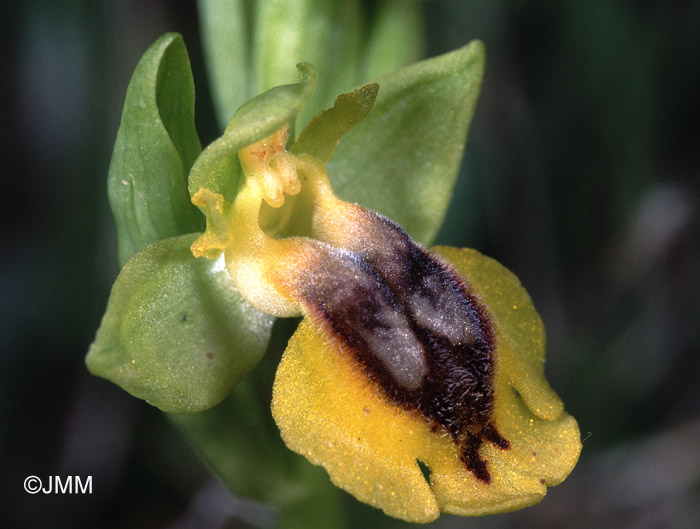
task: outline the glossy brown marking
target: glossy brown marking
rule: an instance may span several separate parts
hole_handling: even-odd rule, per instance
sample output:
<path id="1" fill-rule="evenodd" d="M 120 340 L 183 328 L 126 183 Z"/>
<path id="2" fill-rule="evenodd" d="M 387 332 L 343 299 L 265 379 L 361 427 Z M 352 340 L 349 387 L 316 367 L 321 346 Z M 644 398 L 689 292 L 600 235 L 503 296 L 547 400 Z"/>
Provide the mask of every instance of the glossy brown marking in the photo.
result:
<path id="1" fill-rule="evenodd" d="M 395 404 L 420 413 L 430 421 L 434 431 L 447 431 L 460 449 L 461 459 L 469 471 L 482 482 L 489 483 L 491 478 L 487 463 L 478 453 L 483 442 L 489 442 L 502 449 L 509 449 L 509 442 L 500 435 L 492 421 L 494 348 L 494 329 L 485 312 L 467 286 L 451 269 L 413 242 L 402 229 L 387 219 L 370 213 L 370 235 L 358 252 L 328 247 L 329 257 L 305 275 L 301 285 L 301 296 L 313 318 L 343 341 L 369 376 Z"/>

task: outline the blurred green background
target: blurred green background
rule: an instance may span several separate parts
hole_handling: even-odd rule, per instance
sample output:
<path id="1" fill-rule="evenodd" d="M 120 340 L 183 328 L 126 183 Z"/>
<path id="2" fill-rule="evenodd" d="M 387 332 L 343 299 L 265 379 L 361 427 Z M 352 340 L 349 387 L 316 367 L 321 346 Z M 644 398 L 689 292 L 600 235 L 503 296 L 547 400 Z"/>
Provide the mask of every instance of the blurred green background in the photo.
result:
<path id="1" fill-rule="evenodd" d="M 597 1 L 435 0 L 424 3 L 429 56 L 447 52 L 477 37 L 485 42 L 488 54 L 486 76 L 456 194 L 438 243 L 478 248 L 515 271 L 533 297 L 548 330 L 548 378 L 578 421 L 585 441 L 580 463 L 566 482 L 551 491 L 540 505 L 514 513 L 474 519 L 443 516 L 432 527 L 519 528 L 700 528 L 700 30 L 700 2 Z M 82 361 L 101 318 L 117 270 L 113 223 L 107 207 L 105 179 L 128 80 L 143 50 L 165 31 L 182 32 L 191 57 L 197 89 L 197 122 L 203 145 L 218 136 L 202 60 L 195 3 L 160 0 L 42 1 L 6 2 L 2 24 L 1 149 L 5 171 L 2 214 L 0 398 L 0 493 L 5 507 L 0 513 L 0 526 L 16 528 L 209 528 L 270 527 L 275 513 L 263 506 L 229 496 L 160 412 L 105 381 L 89 376 Z M 93 476 L 92 495 L 28 495 L 21 485 L 28 475 Z M 349 527 L 407 526 L 377 515 L 344 494 Z"/>

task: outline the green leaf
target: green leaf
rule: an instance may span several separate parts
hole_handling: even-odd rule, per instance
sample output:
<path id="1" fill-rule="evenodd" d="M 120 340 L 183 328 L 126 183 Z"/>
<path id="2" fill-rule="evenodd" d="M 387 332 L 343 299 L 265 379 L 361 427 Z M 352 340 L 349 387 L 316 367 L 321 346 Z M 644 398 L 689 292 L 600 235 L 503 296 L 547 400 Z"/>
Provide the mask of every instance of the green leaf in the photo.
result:
<path id="1" fill-rule="evenodd" d="M 357 83 L 361 53 L 362 31 L 359 0 L 299 0 L 292 2 L 288 0 L 260 0 L 256 5 L 254 26 L 253 69 L 259 91 L 293 81 L 295 73 L 292 66 L 301 61 L 311 62 L 321 76 L 318 89 L 300 115 L 299 122 L 304 125 L 319 111 L 330 106 L 337 95 L 354 87 Z"/>
<path id="2" fill-rule="evenodd" d="M 119 261 L 122 266 L 131 256 L 151 243 L 169 237 L 202 229 L 203 218 L 190 202 L 186 188 L 186 175 L 202 149 L 194 127 L 194 86 L 188 57 L 184 43 L 178 34 L 169 33 L 159 38 L 146 52 L 138 63 L 129 85 L 109 170 L 108 183 L 109 200 L 116 223 Z"/>
<path id="3" fill-rule="evenodd" d="M 251 78 L 249 60 L 249 44 L 247 2 L 224 0 L 199 0 L 198 7 L 205 59 L 211 92 L 218 120 L 223 130 L 237 108 L 252 96 Z"/>
<path id="4" fill-rule="evenodd" d="M 87 367 L 92 373 L 111 380 L 132 394 L 163 410 L 175 413 L 191 413 L 207 409 L 220 402 L 240 379 L 257 363 L 267 346 L 273 319 L 250 306 L 238 293 L 223 266 L 207 259 L 195 259 L 189 249 L 190 245 L 199 234 L 189 234 L 160 241 L 146 248 L 127 262 L 114 285 L 103 320 L 86 358 Z"/>
<path id="5" fill-rule="evenodd" d="M 426 244 L 432 241 L 444 218 L 463 156 L 467 133 L 477 101 L 484 69 L 484 49 L 482 43 L 476 41 L 461 49 L 408 67 L 379 79 L 380 92 L 372 111 L 343 138 L 328 166 L 329 174 L 335 190 L 341 198 L 361 204 L 384 214 L 404 227 L 414 239 Z"/>
<path id="6" fill-rule="evenodd" d="M 298 67 L 301 77 L 299 83 L 275 87 L 247 102 L 238 109 L 227 126 L 224 134 L 208 146 L 197 159 L 191 170 L 189 178 L 189 191 L 192 196 L 201 188 L 205 187 L 216 193 L 222 194 L 229 202 L 234 200 L 241 171 L 237 156 L 238 151 L 281 128 L 285 123 L 292 122 L 313 92 L 316 82 L 316 75 L 313 67 L 306 63 L 299 63 Z"/>
<path id="7" fill-rule="evenodd" d="M 349 93 L 338 96 L 332 108 L 323 111 L 316 115 L 302 132 L 292 148 L 293 153 L 308 153 L 326 163 L 330 160 L 342 136 L 360 122 L 371 109 L 377 96 L 379 84 L 368 85 Z"/>
<path id="8" fill-rule="evenodd" d="M 376 14 L 372 19 L 372 23 L 367 40 L 364 63 L 365 75 L 366 79 L 374 79 L 420 60 L 424 56 L 425 40 L 425 34 L 422 17 L 422 4 L 417 1 L 395 0 L 383 0 L 377 8 Z"/>

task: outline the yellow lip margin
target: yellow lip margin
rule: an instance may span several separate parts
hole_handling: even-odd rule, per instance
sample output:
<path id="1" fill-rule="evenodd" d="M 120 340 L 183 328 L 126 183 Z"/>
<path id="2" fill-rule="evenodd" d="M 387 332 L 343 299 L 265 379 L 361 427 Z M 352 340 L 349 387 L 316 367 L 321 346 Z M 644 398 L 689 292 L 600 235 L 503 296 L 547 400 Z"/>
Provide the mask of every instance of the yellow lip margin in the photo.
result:
<path id="1" fill-rule="evenodd" d="M 401 408 L 388 401 L 340 342 L 322 328 L 324 323 L 305 318 L 289 343 L 278 369 L 273 391 L 272 412 L 287 446 L 327 470 L 333 482 L 360 500 L 383 510 L 386 514 L 412 522 L 430 522 L 442 512 L 466 515 L 478 515 L 514 510 L 538 502 L 545 495 L 547 486 L 559 484 L 573 469 L 581 449 L 579 430 L 575 420 L 563 411 L 563 405 L 544 377 L 544 333 L 542 323 L 527 294 L 513 274 L 495 261 L 473 250 L 440 247 L 432 250 L 457 270 L 487 309 L 496 327 L 496 335 L 493 419 L 498 430 L 512 445 L 507 451 L 485 442 L 479 452 L 487 461 L 492 477 L 490 485 L 477 480 L 459 459 L 459 449 L 447 434 L 433 431 L 430 423 L 418 413 Z M 423 462 L 430 470 L 428 484 L 416 460 Z"/>

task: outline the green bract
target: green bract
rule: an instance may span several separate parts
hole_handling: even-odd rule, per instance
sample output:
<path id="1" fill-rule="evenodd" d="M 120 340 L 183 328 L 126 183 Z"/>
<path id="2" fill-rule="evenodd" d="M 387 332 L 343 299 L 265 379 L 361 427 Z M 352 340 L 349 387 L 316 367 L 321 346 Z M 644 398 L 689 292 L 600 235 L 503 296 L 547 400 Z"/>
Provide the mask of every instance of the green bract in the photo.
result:
<path id="1" fill-rule="evenodd" d="M 249 16 L 247 12 L 248 2 L 225 0 L 208 0 L 198 2 L 200 23 L 202 27 L 203 50 L 207 58 L 206 65 L 214 105 L 221 128 L 225 128 L 231 117 L 239 106 L 252 97 L 253 89 L 249 73 L 250 67 L 247 25 Z"/>
<path id="2" fill-rule="evenodd" d="M 266 90 L 294 79 L 293 64 L 289 62 L 288 57 L 301 57 L 314 65 L 331 82 L 321 84 L 315 92 L 307 108 L 301 112 L 300 124 L 306 123 L 316 112 L 329 105 L 340 90 L 345 90 L 357 82 L 356 73 L 358 68 L 360 39 L 360 17 L 359 2 L 352 1 L 304 0 L 265 0 L 255 5 L 252 41 L 254 45 L 251 53 L 254 79 L 258 91 Z"/>
<path id="3" fill-rule="evenodd" d="M 318 112 L 330 106 L 337 95 L 363 83 L 417 61 L 423 56 L 424 42 L 420 2 L 409 0 L 382 0 L 373 3 L 374 16 L 368 21 L 363 15 L 363 6 L 360 0 L 259 0 L 253 2 L 233 2 L 229 0 L 200 0 L 198 4 L 211 90 L 219 123 L 223 130 L 236 109 L 246 101 L 267 89 L 292 82 L 296 78 L 295 63 L 306 60 L 314 65 L 322 77 L 322 81 L 301 113 L 299 123 L 302 127 Z"/>

